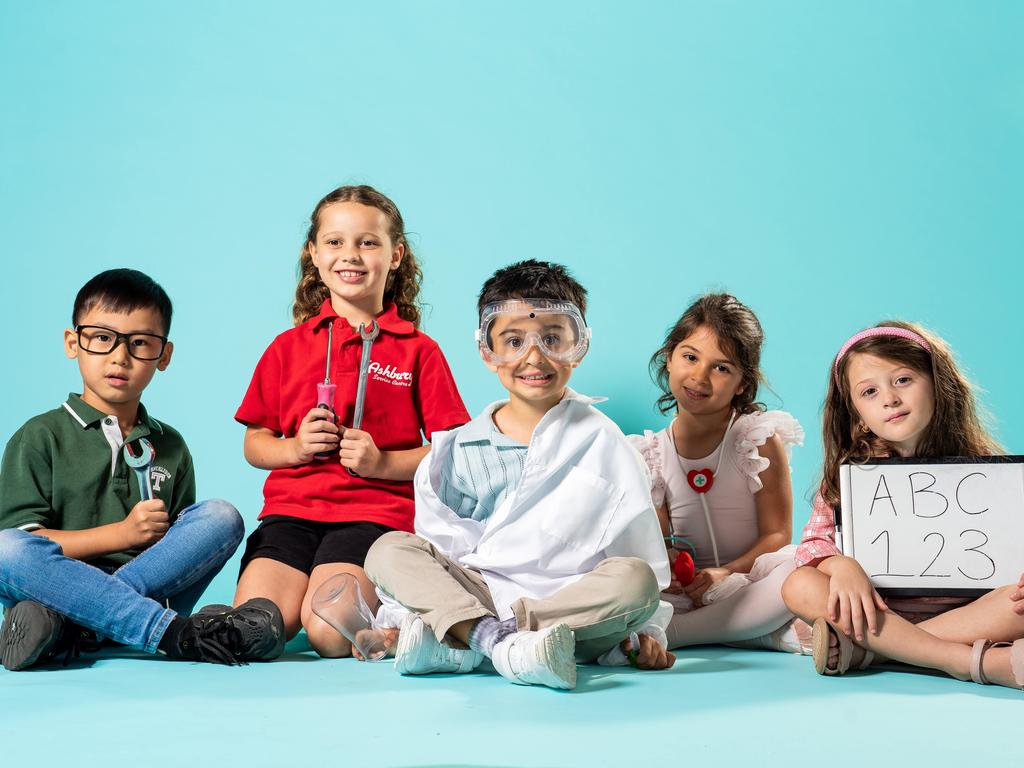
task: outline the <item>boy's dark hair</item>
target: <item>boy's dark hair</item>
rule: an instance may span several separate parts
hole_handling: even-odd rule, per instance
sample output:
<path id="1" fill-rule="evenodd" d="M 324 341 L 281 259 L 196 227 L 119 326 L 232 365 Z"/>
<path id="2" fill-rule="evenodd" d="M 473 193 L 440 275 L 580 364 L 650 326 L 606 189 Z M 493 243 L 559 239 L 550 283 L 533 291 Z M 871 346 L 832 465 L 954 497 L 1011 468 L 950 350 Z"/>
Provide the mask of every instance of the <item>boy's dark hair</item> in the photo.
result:
<path id="1" fill-rule="evenodd" d="M 558 264 L 529 259 L 511 265 L 498 270 L 483 284 L 478 300 L 478 316 L 482 314 L 483 309 L 487 304 L 512 299 L 539 298 L 554 300 L 569 301 L 576 305 L 585 318 L 587 292 L 565 267 Z"/>
<path id="2" fill-rule="evenodd" d="M 169 334 L 172 316 L 172 304 L 170 298 L 161 286 L 146 274 L 133 269 L 119 268 L 102 272 L 91 279 L 81 288 L 76 297 L 72 317 L 72 324 L 77 326 L 81 317 L 95 307 L 101 307 L 110 311 L 127 313 L 141 308 L 152 308 L 160 314 L 163 322 L 163 335 Z"/>

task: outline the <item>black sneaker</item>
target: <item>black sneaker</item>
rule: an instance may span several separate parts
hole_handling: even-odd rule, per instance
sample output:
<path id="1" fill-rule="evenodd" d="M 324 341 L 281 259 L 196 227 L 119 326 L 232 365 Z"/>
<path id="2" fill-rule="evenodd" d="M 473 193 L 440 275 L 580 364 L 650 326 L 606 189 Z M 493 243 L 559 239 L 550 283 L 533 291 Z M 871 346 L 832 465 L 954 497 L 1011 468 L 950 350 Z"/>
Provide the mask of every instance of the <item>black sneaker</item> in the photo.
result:
<path id="1" fill-rule="evenodd" d="M 63 616 L 38 603 L 30 601 L 21 601 L 5 611 L 3 624 L 0 630 L 0 659 L 7 670 L 18 671 L 28 668 L 40 660 L 52 656 L 55 648 L 64 633 L 65 621 Z"/>
<path id="2" fill-rule="evenodd" d="M 3 625 L 0 629 L 0 658 L 4 667 L 11 671 L 19 671 L 48 661 L 60 653 L 65 652 L 63 663 L 66 667 L 74 659 L 79 657 L 82 651 L 97 651 L 100 647 L 93 633 L 67 620 L 60 614 L 36 602 L 22 601 L 6 611 Z"/>
<path id="3" fill-rule="evenodd" d="M 275 659 L 283 652 L 285 641 L 283 618 L 276 604 L 266 598 L 254 598 L 235 608 L 224 606 L 207 606 L 188 618 L 178 640 L 178 647 L 183 658 L 230 665 L 244 664 L 249 661 L 263 661 Z"/>

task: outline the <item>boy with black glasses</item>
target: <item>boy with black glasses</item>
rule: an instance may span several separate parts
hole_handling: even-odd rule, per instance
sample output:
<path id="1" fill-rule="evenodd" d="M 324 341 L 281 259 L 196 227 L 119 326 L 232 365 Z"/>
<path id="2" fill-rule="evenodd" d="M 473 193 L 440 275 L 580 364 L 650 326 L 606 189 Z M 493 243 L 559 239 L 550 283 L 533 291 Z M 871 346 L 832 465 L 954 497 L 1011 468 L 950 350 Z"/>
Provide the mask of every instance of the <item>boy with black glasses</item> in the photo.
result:
<path id="1" fill-rule="evenodd" d="M 253 600 L 236 608 L 210 606 L 188 616 L 208 584 L 237 548 L 245 530 L 236 508 L 222 500 L 196 502 L 193 461 L 180 433 L 150 416 L 139 400 L 154 375 L 169 366 L 174 346 L 168 339 L 172 310 L 170 298 L 154 280 L 136 270 L 118 269 L 98 274 L 79 291 L 73 310 L 73 328 L 64 331 L 64 354 L 78 362 L 83 384 L 81 395 L 71 394 L 60 407 L 30 419 L 8 442 L 0 470 L 0 602 L 6 607 L 0 635 L 0 660 L 9 671 L 45 663 L 63 651 L 68 661 L 84 643 L 104 638 L 175 658 L 233 664 L 276 658 L 284 648 L 283 624 L 277 607 L 269 600 Z M 127 463 L 132 454 L 153 459 L 135 469 Z"/>

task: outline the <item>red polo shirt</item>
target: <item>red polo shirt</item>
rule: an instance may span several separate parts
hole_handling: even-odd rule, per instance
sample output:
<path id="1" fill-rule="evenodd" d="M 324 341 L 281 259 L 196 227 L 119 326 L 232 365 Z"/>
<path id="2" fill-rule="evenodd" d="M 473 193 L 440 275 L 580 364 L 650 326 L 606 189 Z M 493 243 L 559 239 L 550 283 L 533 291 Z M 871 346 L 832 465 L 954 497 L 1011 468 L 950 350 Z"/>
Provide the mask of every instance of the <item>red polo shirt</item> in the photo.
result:
<path id="1" fill-rule="evenodd" d="M 370 433 L 380 451 L 416 449 L 436 431 L 447 430 L 470 420 L 439 345 L 400 316 L 392 304 L 377 319 L 381 330 L 372 347 L 362 429 Z M 316 317 L 279 335 L 261 357 L 243 401 L 234 417 L 243 424 L 268 428 L 279 435 L 294 437 L 303 418 L 317 404 L 316 385 L 325 379 L 328 323 L 334 324 L 330 380 L 337 385 L 335 407 L 340 425 L 352 425 L 362 347 L 358 332 L 338 316 L 327 299 Z M 265 504 L 260 516 L 285 515 L 321 522 L 369 521 L 412 532 L 414 514 L 412 482 L 352 477 L 336 458 L 271 471 L 264 487 Z"/>

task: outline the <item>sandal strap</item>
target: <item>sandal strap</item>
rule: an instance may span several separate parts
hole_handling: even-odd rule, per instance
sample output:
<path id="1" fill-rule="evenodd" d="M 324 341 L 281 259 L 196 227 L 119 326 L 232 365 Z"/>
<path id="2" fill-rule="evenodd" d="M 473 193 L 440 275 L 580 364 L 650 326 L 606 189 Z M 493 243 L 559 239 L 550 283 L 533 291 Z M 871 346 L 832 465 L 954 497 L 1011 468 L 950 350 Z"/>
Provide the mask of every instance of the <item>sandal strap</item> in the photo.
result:
<path id="1" fill-rule="evenodd" d="M 839 657 L 835 673 L 839 675 L 845 674 L 849 669 L 851 664 L 854 646 L 854 642 L 847 637 L 844 633 L 829 622 L 831 628 L 837 638 L 839 651 Z"/>
<path id="2" fill-rule="evenodd" d="M 982 668 L 982 662 L 984 654 L 991 642 L 984 639 L 980 639 L 975 641 L 972 647 L 972 651 L 970 673 L 972 681 L 978 684 L 985 685 L 990 684 Z"/>

